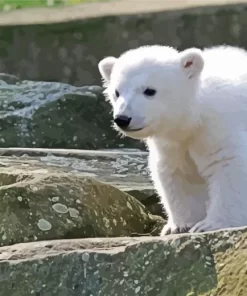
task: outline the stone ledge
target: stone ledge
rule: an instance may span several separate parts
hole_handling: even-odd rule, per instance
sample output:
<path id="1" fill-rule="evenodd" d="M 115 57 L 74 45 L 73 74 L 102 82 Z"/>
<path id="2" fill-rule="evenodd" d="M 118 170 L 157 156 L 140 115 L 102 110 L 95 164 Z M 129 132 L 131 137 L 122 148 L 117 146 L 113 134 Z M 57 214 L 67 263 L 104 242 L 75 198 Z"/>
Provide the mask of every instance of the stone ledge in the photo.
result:
<path id="1" fill-rule="evenodd" d="M 71 6 L 46 8 L 29 8 L 7 12 L 1 12 L 0 26 L 12 25 L 39 24 L 56 23 L 72 21 L 98 17 L 122 15 L 126 14 L 130 15 L 148 13 L 169 10 L 185 9 L 190 8 L 197 7 L 212 6 L 238 4 L 246 4 L 247 0 L 188 0 L 190 1 L 179 0 L 154 1 L 122 0 L 118 1 L 99 2 L 87 3 Z"/>
<path id="2" fill-rule="evenodd" d="M 47 241 L 35 243 L 20 244 L 0 248 L 0 265 L 1 271 L 0 296 L 28 295 L 71 296 L 91 295 L 96 296 L 161 296 L 168 296 L 172 295 L 183 296 L 228 296 L 245 295 L 247 285 L 246 276 L 247 272 L 246 265 L 246 228 L 239 228 L 201 234 L 187 235 L 172 235 L 165 238 L 156 237 L 122 238 L 105 239 L 97 238 L 96 239 Z"/>

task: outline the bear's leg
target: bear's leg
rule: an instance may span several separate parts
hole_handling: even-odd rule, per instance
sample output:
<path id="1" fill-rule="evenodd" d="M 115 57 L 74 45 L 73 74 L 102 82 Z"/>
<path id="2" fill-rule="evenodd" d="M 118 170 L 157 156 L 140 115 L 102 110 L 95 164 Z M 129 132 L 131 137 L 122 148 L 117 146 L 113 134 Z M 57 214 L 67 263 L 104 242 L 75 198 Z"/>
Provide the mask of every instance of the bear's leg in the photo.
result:
<path id="1" fill-rule="evenodd" d="M 204 172 L 208 177 L 209 198 L 210 197 L 206 218 L 199 222 L 191 228 L 190 232 L 200 232 L 216 230 L 227 228 L 236 227 L 247 226 L 247 156 L 246 149 L 243 149 L 243 151 L 239 151 L 227 159 L 221 157 L 222 161 L 216 161 L 212 164 L 208 164 Z"/>
<path id="2" fill-rule="evenodd" d="M 206 203 L 208 199 L 206 184 L 191 183 L 185 180 L 177 174 L 174 174 L 169 182 L 167 179 L 156 183 L 156 187 L 161 197 L 161 201 L 167 213 L 168 217 L 168 221 L 161 232 L 161 236 L 169 234 L 189 232 L 189 229 L 193 226 L 199 221 L 205 218 L 206 214 Z M 164 188 L 164 184 L 166 185 Z"/>

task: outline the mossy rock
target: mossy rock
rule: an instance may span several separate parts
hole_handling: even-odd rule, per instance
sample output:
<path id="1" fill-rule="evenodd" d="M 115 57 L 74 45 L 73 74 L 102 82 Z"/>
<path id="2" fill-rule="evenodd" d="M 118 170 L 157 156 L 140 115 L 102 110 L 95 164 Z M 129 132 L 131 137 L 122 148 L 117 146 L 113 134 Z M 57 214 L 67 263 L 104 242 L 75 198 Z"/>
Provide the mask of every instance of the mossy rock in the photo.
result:
<path id="1" fill-rule="evenodd" d="M 4 74 L 0 74 L 0 143 L 1 147 L 28 147 L 89 149 L 116 148 L 120 147 L 145 149 L 142 142 L 128 138 L 122 139 L 112 127 L 112 117 L 110 104 L 106 102 L 102 92 L 102 88 L 98 86 L 91 86 L 77 87 L 61 83 L 26 81 L 19 81 L 15 76 Z"/>
<path id="2" fill-rule="evenodd" d="M 154 230 L 157 235 L 164 224 L 164 220 L 149 213 L 142 204 L 133 197 L 112 186 L 85 176 L 85 177 L 70 173 L 66 173 L 53 168 L 26 167 L 24 162 L 22 168 L 18 167 L 2 168 L 0 175 L 0 199 L 1 203 L 0 212 L 0 245 L 8 245 L 23 242 L 68 238 L 109 237 L 130 236 L 134 234 L 148 234 Z"/>

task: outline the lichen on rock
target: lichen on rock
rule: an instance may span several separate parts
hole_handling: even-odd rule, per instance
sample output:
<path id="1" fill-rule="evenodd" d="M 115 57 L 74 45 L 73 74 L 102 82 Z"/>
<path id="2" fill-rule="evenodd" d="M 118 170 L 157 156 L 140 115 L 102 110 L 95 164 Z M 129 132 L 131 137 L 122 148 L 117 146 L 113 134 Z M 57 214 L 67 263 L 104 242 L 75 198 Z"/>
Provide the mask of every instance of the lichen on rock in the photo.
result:
<path id="1" fill-rule="evenodd" d="M 155 233 L 158 234 L 165 222 L 163 219 L 150 214 L 142 204 L 132 196 L 109 184 L 104 183 L 90 177 L 62 170 L 54 166 L 49 166 L 44 170 L 41 163 L 35 161 L 27 158 L 17 159 L 6 158 L 1 161 L 7 165 L 1 169 L 0 176 L 0 195 L 1 201 L 0 214 L 1 218 L 0 223 L 0 245 L 10 245 L 15 243 L 36 241 L 52 239 L 102 237 L 111 237 L 130 236 L 134 233 L 141 234 Z"/>

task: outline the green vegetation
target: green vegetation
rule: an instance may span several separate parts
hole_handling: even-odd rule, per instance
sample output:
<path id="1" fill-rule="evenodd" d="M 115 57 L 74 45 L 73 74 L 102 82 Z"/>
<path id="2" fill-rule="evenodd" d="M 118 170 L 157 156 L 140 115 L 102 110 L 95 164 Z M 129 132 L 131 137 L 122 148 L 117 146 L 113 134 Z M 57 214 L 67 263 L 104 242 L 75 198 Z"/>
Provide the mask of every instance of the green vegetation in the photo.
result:
<path id="1" fill-rule="evenodd" d="M 72 5 L 82 3 L 98 1 L 103 1 L 101 0 L 0 0 L 0 11 L 7 11 L 15 9 L 20 9 L 29 7 L 50 7 L 59 6 Z"/>

